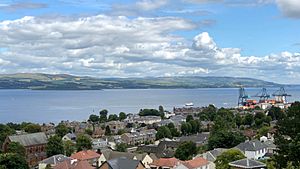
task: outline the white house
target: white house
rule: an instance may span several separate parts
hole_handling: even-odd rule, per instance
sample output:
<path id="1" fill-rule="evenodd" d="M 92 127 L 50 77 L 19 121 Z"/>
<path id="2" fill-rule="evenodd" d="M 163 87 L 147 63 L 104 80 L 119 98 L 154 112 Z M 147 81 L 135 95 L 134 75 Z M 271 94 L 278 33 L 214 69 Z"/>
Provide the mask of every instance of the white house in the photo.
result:
<path id="1" fill-rule="evenodd" d="M 246 157 L 250 159 L 259 159 L 265 156 L 267 152 L 267 146 L 263 143 L 258 140 L 250 140 L 252 141 L 247 141 L 243 143 L 241 143 L 234 148 L 236 148 L 243 152 Z"/>

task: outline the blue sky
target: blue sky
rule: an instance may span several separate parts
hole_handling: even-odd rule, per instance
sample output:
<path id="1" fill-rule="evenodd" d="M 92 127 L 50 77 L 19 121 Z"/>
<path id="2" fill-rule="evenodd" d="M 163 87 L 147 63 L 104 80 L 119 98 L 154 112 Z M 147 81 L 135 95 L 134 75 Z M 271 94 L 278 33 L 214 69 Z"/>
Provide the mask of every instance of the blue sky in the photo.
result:
<path id="1" fill-rule="evenodd" d="M 300 83 L 300 80 L 294 79 L 300 77 L 300 69 L 297 65 L 300 61 L 300 2 L 296 0 L 212 0 L 158 0 L 42 0 L 1 0 L 0 5 L 0 38 L 4 39 L 0 44 L 0 73 L 35 72 L 66 73 L 104 77 L 159 76 L 188 75 L 211 76 L 246 76 L 284 83 Z M 76 35 L 74 42 L 66 38 Z M 125 30 L 129 24 L 135 30 Z M 281 76 L 286 76 L 287 82 L 283 81 Z M 58 49 L 52 49 L 56 45 L 58 46 L 62 44 Z M 137 48 L 140 44 L 144 50 Z M 120 28 L 120 32 L 112 28 Z M 62 65 L 54 65 L 57 61 Z M 150 70 L 142 70 L 145 66 Z M 54 23 L 60 23 L 64 28 L 60 26 Z M 113 36 L 104 37 L 105 34 Z M 49 56 L 52 52 L 55 56 Z M 50 37 L 45 35 L 56 35 Z M 110 39 L 108 44 L 106 38 Z"/>

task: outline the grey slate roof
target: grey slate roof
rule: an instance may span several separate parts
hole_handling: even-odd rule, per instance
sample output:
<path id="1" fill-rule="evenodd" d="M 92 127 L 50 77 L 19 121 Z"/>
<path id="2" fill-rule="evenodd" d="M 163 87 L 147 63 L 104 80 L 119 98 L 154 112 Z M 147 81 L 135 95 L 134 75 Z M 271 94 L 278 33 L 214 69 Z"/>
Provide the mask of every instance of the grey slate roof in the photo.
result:
<path id="1" fill-rule="evenodd" d="M 258 140 L 250 140 L 252 141 L 247 141 L 243 143 L 241 143 L 235 147 L 237 148 L 244 152 L 247 151 L 257 151 L 262 149 L 267 148 L 267 146 Z"/>
<path id="2" fill-rule="evenodd" d="M 106 159 L 107 160 L 109 160 L 118 158 L 122 158 L 133 159 L 135 156 L 135 154 L 131 153 L 124 152 L 120 152 L 109 150 L 105 150 L 103 151 L 102 152 L 102 153 Z"/>
<path id="3" fill-rule="evenodd" d="M 109 166 L 109 169 L 136 169 L 140 162 L 140 161 L 137 160 L 133 160 L 125 158 L 115 158 L 117 159 L 108 160 L 107 162 Z"/>
<path id="4" fill-rule="evenodd" d="M 205 158 L 209 161 L 210 161 L 214 162 L 217 158 L 217 157 L 223 153 L 224 152 L 228 150 L 229 149 L 218 148 L 213 150 L 212 150 L 205 153 L 206 154 Z"/>
<path id="5" fill-rule="evenodd" d="M 67 160 L 71 160 L 72 158 L 66 156 L 61 154 L 57 155 L 55 155 L 46 159 L 45 159 L 39 163 L 48 164 L 55 165 L 62 162 Z"/>
<path id="6" fill-rule="evenodd" d="M 21 135 L 17 135 L 9 136 L 9 140 L 12 142 L 18 142 L 22 145 L 26 147 L 27 146 L 38 145 L 42 144 L 46 144 L 47 142 L 47 138 L 44 132 L 40 132 L 38 133 L 34 133 Z"/>
<path id="7" fill-rule="evenodd" d="M 188 136 L 183 136 L 179 138 L 180 142 L 189 141 L 191 141 L 198 144 L 203 144 L 207 143 L 209 137 L 209 133 L 199 133 L 199 134 Z"/>
<path id="8" fill-rule="evenodd" d="M 244 158 L 246 159 L 239 160 L 232 162 L 229 163 L 230 166 L 235 167 L 247 169 L 262 168 L 266 167 L 266 164 L 263 163 L 255 160 Z"/>

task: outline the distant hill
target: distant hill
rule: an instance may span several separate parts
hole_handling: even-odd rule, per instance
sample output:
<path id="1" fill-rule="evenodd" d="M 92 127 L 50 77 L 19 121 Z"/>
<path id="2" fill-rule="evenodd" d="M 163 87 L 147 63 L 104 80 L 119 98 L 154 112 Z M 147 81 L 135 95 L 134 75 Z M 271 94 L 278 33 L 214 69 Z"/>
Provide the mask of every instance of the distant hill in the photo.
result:
<path id="1" fill-rule="evenodd" d="M 241 86 L 248 87 L 273 87 L 281 85 L 279 84 L 256 79 L 246 78 L 220 77 L 201 77 L 197 76 L 181 77 L 182 76 L 174 77 L 157 77 L 135 78 L 99 78 L 84 76 L 75 76 L 64 74 L 55 74 L 27 73 L 22 73 L 18 74 L 4 74 L 0 75 L 0 89 L 22 89 L 45 90 L 89 90 L 112 89 L 124 88 L 127 89 L 136 89 L 159 88 L 233 88 Z"/>

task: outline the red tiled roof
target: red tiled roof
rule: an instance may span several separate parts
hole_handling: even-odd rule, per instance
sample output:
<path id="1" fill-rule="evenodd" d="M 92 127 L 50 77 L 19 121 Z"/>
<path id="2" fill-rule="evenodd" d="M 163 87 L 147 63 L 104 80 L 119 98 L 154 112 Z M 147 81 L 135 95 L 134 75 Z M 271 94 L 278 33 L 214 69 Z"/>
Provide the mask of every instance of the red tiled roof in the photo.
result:
<path id="1" fill-rule="evenodd" d="M 90 165 L 87 161 L 80 161 L 76 164 L 78 165 L 75 165 L 75 167 L 71 169 L 96 169 Z"/>
<path id="2" fill-rule="evenodd" d="M 176 166 L 176 165 L 181 161 L 175 158 L 161 158 L 157 160 L 156 160 L 152 163 L 150 165 L 161 167 L 168 167 L 172 168 Z"/>
<path id="3" fill-rule="evenodd" d="M 183 163 L 187 168 L 192 169 L 201 167 L 206 165 L 210 163 L 205 159 L 201 157 L 198 157 L 192 160 L 186 161 Z"/>
<path id="4" fill-rule="evenodd" d="M 85 161 L 82 161 L 72 162 L 69 160 L 62 162 L 55 166 L 53 169 L 96 169 L 90 165 L 89 162 Z"/>
<path id="5" fill-rule="evenodd" d="M 79 160 L 88 160 L 98 158 L 100 157 L 100 154 L 99 154 L 94 151 L 90 150 L 85 150 L 87 151 L 81 151 L 76 153 L 72 155 L 71 154 L 71 158 Z"/>

